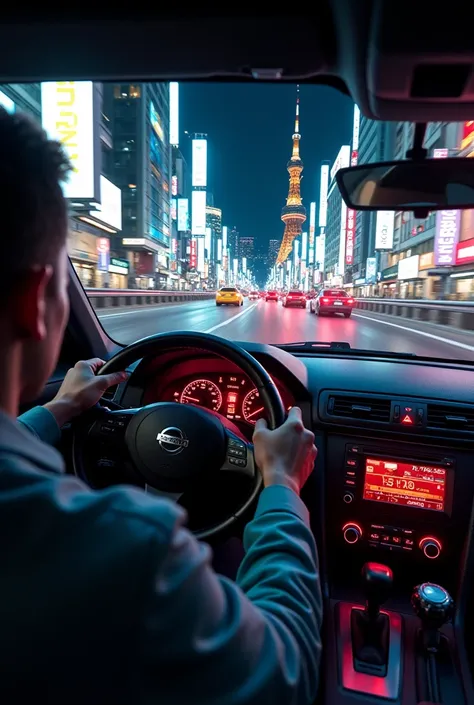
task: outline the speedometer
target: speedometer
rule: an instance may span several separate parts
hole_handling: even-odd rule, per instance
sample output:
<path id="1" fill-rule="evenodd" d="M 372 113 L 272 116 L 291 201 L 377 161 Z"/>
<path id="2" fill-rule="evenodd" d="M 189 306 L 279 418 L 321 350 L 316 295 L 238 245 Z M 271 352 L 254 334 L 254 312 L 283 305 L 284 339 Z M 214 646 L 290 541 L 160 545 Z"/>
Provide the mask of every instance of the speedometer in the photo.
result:
<path id="1" fill-rule="evenodd" d="M 255 424 L 258 419 L 265 416 L 265 410 L 259 394 L 258 390 L 255 388 L 248 392 L 243 401 L 242 412 L 244 418 L 248 423 Z"/>
<path id="2" fill-rule="evenodd" d="M 215 411 L 219 410 L 222 404 L 222 394 L 216 384 L 209 380 L 205 379 L 196 379 L 187 384 L 182 391 L 180 398 L 180 403 L 187 404 L 195 404 Z"/>

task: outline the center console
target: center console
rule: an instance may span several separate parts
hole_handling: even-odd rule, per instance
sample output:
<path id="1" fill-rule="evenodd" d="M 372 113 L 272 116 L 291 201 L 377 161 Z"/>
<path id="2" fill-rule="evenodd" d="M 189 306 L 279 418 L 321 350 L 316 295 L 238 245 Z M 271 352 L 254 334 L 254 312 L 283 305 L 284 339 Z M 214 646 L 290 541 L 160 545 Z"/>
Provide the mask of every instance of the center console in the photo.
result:
<path id="1" fill-rule="evenodd" d="M 328 555 L 330 575 L 336 592 L 339 586 L 345 591 L 353 575 L 353 586 L 357 589 L 361 567 L 366 561 L 386 562 L 393 567 L 401 565 L 409 566 L 409 570 L 400 571 L 395 586 L 401 588 L 404 574 L 407 580 L 406 587 L 410 591 L 415 583 L 430 580 L 444 584 L 448 574 L 451 580 L 446 588 L 453 592 L 456 588 L 455 580 L 462 550 L 458 536 L 465 536 L 470 514 L 470 499 L 473 490 L 474 476 L 470 471 L 471 455 L 460 451 L 450 452 L 441 447 L 428 447 L 402 442 L 398 443 L 336 437 L 329 437 L 328 442 L 328 463 L 331 469 L 327 476 L 327 497 L 331 512 L 326 521 L 327 540 L 329 545 L 337 549 Z M 348 571 L 347 566 L 353 566 L 354 571 Z M 395 589 L 393 600 L 398 597 Z"/>
<path id="2" fill-rule="evenodd" d="M 342 511 L 343 519 L 341 530 L 344 541 L 348 546 L 363 545 L 368 548 L 391 553 L 411 554 L 416 558 L 439 559 L 448 540 L 455 472 L 455 460 L 444 455 L 427 454 L 419 455 L 401 453 L 396 449 L 389 453 L 385 447 L 348 443 L 345 446 L 343 480 L 340 497 L 345 506 Z"/>
<path id="3" fill-rule="evenodd" d="M 338 683 L 338 696 L 334 703 L 360 702 L 360 696 L 370 696 L 370 702 L 437 703 L 454 694 L 461 705 L 465 700 L 456 673 L 454 627 L 449 623 L 457 593 L 465 539 L 468 533 L 474 484 L 472 452 L 435 445 L 369 438 L 332 435 L 327 440 L 326 506 L 331 508 L 325 519 L 325 562 L 327 567 L 330 614 L 327 625 L 330 648 L 336 657 L 331 679 Z"/>

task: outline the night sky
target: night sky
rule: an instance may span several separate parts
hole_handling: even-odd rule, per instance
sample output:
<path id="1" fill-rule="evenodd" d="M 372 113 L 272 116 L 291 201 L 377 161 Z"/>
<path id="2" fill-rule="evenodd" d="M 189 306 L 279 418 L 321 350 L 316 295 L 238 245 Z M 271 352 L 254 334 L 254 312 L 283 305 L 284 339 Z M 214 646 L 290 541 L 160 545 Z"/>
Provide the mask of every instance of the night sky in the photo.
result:
<path id="1" fill-rule="evenodd" d="M 291 155 L 295 111 L 296 89 L 295 85 L 255 84 L 232 84 L 180 83 L 180 116 L 181 146 L 187 160 L 191 163 L 191 146 L 183 131 L 208 133 L 208 188 L 214 195 L 214 205 L 223 210 L 223 224 L 231 227 L 236 226 L 242 236 L 254 236 L 260 246 L 266 248 L 269 239 L 282 237 L 284 226 L 279 216 L 288 192 L 288 175 L 286 165 Z M 351 141 L 353 113 L 353 102 L 332 88 L 302 85 L 300 89 L 300 152 L 304 165 L 302 184 L 303 202 L 309 214 L 309 203 L 313 200 L 319 201 L 319 182 L 320 162 L 325 159 L 334 161 L 341 145 Z"/>

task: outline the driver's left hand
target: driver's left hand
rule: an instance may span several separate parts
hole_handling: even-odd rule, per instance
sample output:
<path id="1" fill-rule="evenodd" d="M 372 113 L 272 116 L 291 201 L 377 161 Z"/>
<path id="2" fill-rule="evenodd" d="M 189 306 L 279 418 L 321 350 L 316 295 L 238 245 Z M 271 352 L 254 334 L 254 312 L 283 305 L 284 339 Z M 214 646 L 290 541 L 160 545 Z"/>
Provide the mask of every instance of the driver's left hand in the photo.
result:
<path id="1" fill-rule="evenodd" d="M 97 357 L 89 360 L 77 362 L 75 366 L 68 371 L 60 388 L 53 400 L 44 405 L 52 413 L 60 427 L 61 427 L 92 407 L 98 402 L 104 393 L 109 387 L 124 382 L 128 375 L 124 372 L 117 372 L 102 376 L 96 375 L 105 362 Z"/>

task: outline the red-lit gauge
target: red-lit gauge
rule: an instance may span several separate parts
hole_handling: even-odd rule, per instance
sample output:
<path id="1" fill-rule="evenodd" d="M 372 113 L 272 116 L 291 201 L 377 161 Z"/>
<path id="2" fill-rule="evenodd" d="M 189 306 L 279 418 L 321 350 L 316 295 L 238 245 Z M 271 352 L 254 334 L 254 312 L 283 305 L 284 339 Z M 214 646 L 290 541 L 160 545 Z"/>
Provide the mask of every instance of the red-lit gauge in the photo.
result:
<path id="1" fill-rule="evenodd" d="M 198 379 L 190 382 L 183 390 L 180 397 L 180 403 L 187 404 L 195 404 L 218 412 L 222 404 L 222 394 L 216 384 L 209 380 L 203 379 Z"/>
<path id="2" fill-rule="evenodd" d="M 257 389 L 255 388 L 248 392 L 243 401 L 242 410 L 242 414 L 244 418 L 248 423 L 255 424 L 258 419 L 265 416 L 265 410 Z"/>

